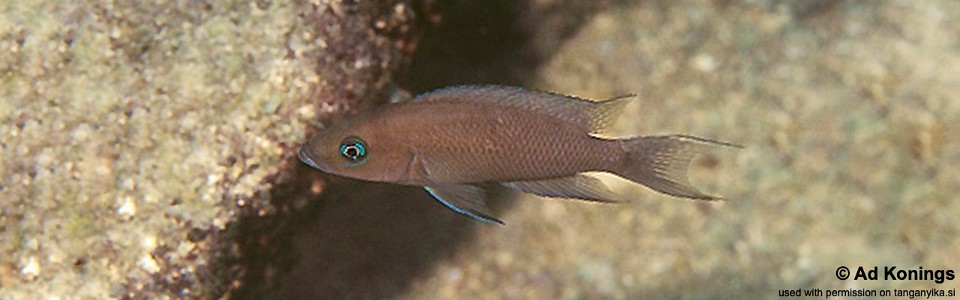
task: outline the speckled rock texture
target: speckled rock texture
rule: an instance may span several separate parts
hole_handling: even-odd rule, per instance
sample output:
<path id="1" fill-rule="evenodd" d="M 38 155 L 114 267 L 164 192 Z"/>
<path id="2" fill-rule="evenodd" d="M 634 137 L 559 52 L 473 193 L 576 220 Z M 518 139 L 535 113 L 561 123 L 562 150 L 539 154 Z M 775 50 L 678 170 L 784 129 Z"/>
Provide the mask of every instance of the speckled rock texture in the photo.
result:
<path id="1" fill-rule="evenodd" d="M 729 198 L 725 203 L 708 204 L 667 197 L 617 179 L 608 180 L 616 191 L 631 195 L 633 202 L 614 206 L 522 196 L 501 216 L 508 226 L 477 226 L 475 241 L 445 259 L 403 294 L 405 298 L 548 299 L 739 299 L 777 298 L 777 289 L 818 288 L 958 288 L 957 279 L 940 285 L 930 281 L 839 281 L 834 274 L 838 266 L 896 266 L 902 269 L 957 269 L 956 258 L 960 253 L 960 200 L 960 142 L 960 89 L 960 3 L 953 1 L 646 1 L 611 5 L 591 17 L 540 69 L 531 87 L 597 98 L 639 91 L 643 99 L 626 111 L 617 135 L 686 133 L 740 143 L 747 148 L 734 152 L 721 151 L 695 161 L 691 175 L 694 185 Z"/>
<path id="2" fill-rule="evenodd" d="M 235 245 L 232 227 L 239 219 L 275 216 L 284 199 L 272 199 L 270 189 L 296 161 L 292 151 L 307 135 L 332 117 L 362 106 L 357 99 L 379 99 L 389 89 L 391 73 L 407 62 L 414 45 L 411 33 L 414 12 L 404 0 L 357 4 L 341 1 L 260 1 L 78 1 L 0 1 L 0 299 L 210 298 L 229 294 L 243 283 L 244 265 L 237 262 L 243 248 Z"/>
<path id="3" fill-rule="evenodd" d="M 722 203 L 703 203 L 664 196 L 620 179 L 604 177 L 613 189 L 633 199 L 628 203 L 613 205 L 506 195 L 493 201 L 492 210 L 507 226 L 488 226 L 450 212 L 420 189 L 350 181 L 315 200 L 323 206 L 293 234 L 290 252 L 298 253 L 292 269 L 282 272 L 268 294 L 281 298 L 458 299 L 778 299 L 778 289 L 958 288 L 958 281 L 840 281 L 834 274 L 838 266 L 895 266 L 901 269 L 956 269 L 960 182 L 960 127 L 960 103 L 956 97 L 960 80 L 960 11 L 957 1 L 588 1 L 540 0 L 524 1 L 441 2 L 461 10 L 440 16 L 444 47 L 432 50 L 431 32 L 425 36 L 412 68 L 426 68 L 435 79 L 415 86 L 432 87 L 460 83 L 510 83 L 598 99 L 637 92 L 642 99 L 628 107 L 615 136 L 685 133 L 744 144 L 739 151 L 718 151 L 694 161 L 690 174 L 695 185 L 729 199 Z"/>
<path id="4" fill-rule="evenodd" d="M 678 1 L 479 0 L 475 1 L 422 1 L 428 13 L 415 18 L 444 27 L 438 48 L 418 48 L 410 33 L 417 5 L 389 1 L 354 5 L 339 1 L 161 2 L 140 5 L 111 2 L 2 1 L 0 16 L 0 299 L 69 298 L 235 298 L 330 299 L 345 298 L 464 299 L 776 299 L 778 289 L 817 288 L 958 288 L 958 279 L 940 285 L 927 281 L 840 281 L 833 275 L 838 265 L 958 270 L 960 216 L 960 100 L 960 3 L 953 1 L 692 0 Z M 615 136 L 685 133 L 739 143 L 746 148 L 703 156 L 692 164 L 691 181 L 708 192 L 727 196 L 726 203 L 704 203 L 671 198 L 616 178 L 603 177 L 614 190 L 633 199 L 616 206 L 503 194 L 491 206 L 507 226 L 482 225 L 442 207 L 418 188 L 329 179 L 296 163 L 290 152 L 315 128 L 390 97 L 390 78 L 417 49 L 412 72 L 401 72 L 405 86 L 416 92 L 456 83 L 508 83 L 595 98 L 639 92 L 641 100 L 628 107 Z"/>

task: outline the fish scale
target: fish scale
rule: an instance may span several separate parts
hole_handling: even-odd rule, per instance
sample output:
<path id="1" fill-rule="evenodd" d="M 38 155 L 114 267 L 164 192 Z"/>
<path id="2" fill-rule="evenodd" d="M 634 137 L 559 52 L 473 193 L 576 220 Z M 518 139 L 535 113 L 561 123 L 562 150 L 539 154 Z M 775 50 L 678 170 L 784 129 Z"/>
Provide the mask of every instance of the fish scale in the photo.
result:
<path id="1" fill-rule="evenodd" d="M 573 175 L 580 172 L 605 168 L 603 156 L 619 156 L 613 143 L 592 138 L 585 132 L 569 126 L 565 126 L 558 120 L 522 118 L 527 114 L 517 109 L 488 107 L 477 113 L 431 121 L 441 124 L 444 131 L 426 130 L 419 138 L 411 141 L 419 144 L 424 160 L 424 168 L 430 170 L 430 180 L 445 182 L 477 182 L 545 178 Z M 433 105 L 433 112 L 439 113 L 461 109 L 460 105 Z M 505 121 L 500 128 L 484 126 L 498 115 Z M 560 130 L 563 134 L 550 135 Z"/>
<path id="2" fill-rule="evenodd" d="M 358 115 L 330 127 L 312 138 L 300 149 L 299 156 L 306 164 L 325 172 L 358 179 L 422 186 L 441 203 L 452 210 L 484 222 L 503 223 L 491 215 L 486 206 L 486 194 L 480 184 L 495 182 L 507 187 L 542 196 L 612 202 L 621 200 L 598 180 L 581 173 L 593 171 L 609 172 L 669 195 L 702 200 L 719 200 L 719 197 L 703 194 L 689 184 L 685 174 L 690 161 L 697 154 L 717 147 L 740 147 L 732 144 L 684 135 L 635 137 L 624 139 L 606 139 L 593 136 L 607 130 L 631 96 L 597 102 L 553 93 L 498 86 L 459 86 L 442 89 L 421 95 L 412 101 L 390 104 Z"/>

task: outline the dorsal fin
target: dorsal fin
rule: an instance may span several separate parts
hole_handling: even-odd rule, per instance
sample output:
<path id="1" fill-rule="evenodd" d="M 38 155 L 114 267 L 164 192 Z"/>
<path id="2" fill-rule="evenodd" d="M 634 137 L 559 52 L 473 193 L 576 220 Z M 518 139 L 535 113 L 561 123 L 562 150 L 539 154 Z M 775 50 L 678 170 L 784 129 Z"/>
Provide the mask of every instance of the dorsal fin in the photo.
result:
<path id="1" fill-rule="evenodd" d="M 572 123 L 591 133 L 603 133 L 611 127 L 629 100 L 636 96 L 630 95 L 618 97 L 603 101 L 593 101 L 577 97 L 516 87 L 493 85 L 467 85 L 447 87 L 416 96 L 416 101 L 436 101 L 469 102 L 473 101 L 503 105 L 556 117 Z"/>

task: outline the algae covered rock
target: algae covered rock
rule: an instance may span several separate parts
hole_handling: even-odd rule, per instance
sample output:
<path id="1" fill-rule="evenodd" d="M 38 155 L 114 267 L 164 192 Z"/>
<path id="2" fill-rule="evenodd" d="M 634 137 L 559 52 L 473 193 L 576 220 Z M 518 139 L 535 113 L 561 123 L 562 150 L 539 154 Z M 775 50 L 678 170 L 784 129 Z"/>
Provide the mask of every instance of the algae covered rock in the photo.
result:
<path id="1" fill-rule="evenodd" d="M 241 217 L 275 215 L 277 202 L 271 202 L 270 189 L 291 164 L 290 151 L 327 118 L 355 108 L 359 99 L 375 99 L 390 84 L 389 73 L 405 62 L 413 42 L 411 35 L 412 10 L 403 0 L 361 5 L 335 1 L 264 1 L 247 2 L 161 1 L 156 3 L 114 2 L 7 1 L 0 5 L 0 210 L 0 299 L 77 297 L 84 298 L 133 297 L 209 297 L 235 290 L 244 271 L 233 258 L 239 255 L 229 228 Z"/>
<path id="2" fill-rule="evenodd" d="M 896 266 L 898 270 L 956 270 L 958 239 L 960 160 L 960 103 L 956 96 L 960 80 L 960 8 L 957 1 L 888 2 L 821 1 L 618 1 L 590 17 L 537 72 L 529 86 L 598 99 L 635 92 L 642 98 L 627 107 L 615 136 L 687 133 L 744 144 L 745 149 L 700 157 L 691 166 L 691 180 L 707 191 L 727 196 L 727 202 L 710 204 L 673 199 L 611 178 L 611 188 L 632 200 L 617 207 L 521 196 L 511 210 L 500 214 L 507 227 L 480 227 L 475 242 L 441 263 L 411 288 L 407 298 L 630 299 L 740 299 L 773 298 L 784 289 L 953 289 L 957 281 L 938 283 L 933 280 L 838 280 L 834 272 L 840 267 Z"/>

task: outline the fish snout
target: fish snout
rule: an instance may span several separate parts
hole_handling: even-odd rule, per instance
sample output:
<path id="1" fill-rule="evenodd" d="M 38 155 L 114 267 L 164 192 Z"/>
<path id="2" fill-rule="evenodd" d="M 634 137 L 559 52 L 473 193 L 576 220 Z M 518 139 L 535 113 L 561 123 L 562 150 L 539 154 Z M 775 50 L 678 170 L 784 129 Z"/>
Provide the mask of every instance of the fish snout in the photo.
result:
<path id="1" fill-rule="evenodd" d="M 299 151 L 298 152 L 298 156 L 301 161 L 309 166 L 318 170 L 322 170 L 318 164 L 311 159 L 306 151 L 306 147 L 301 147 Z"/>

